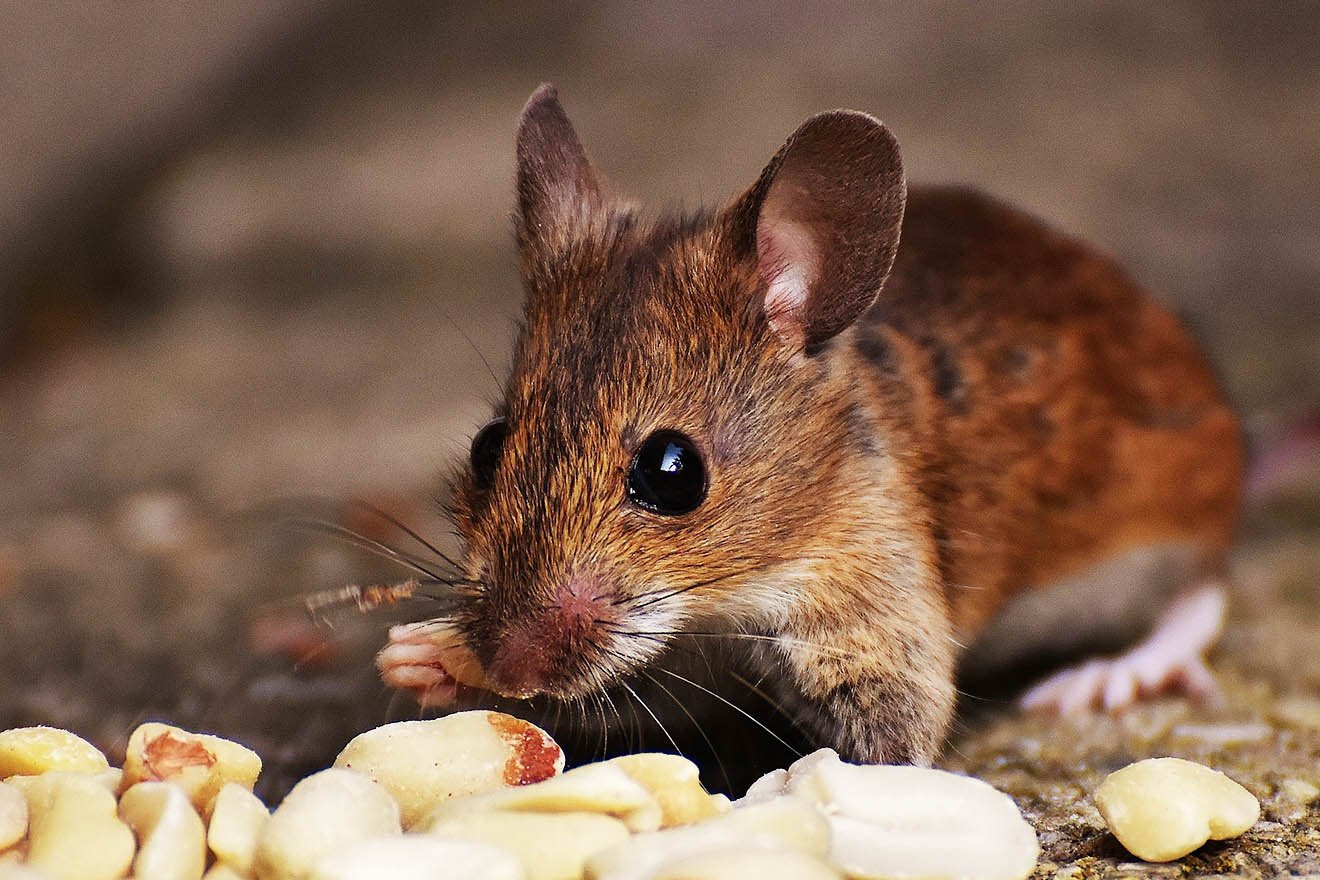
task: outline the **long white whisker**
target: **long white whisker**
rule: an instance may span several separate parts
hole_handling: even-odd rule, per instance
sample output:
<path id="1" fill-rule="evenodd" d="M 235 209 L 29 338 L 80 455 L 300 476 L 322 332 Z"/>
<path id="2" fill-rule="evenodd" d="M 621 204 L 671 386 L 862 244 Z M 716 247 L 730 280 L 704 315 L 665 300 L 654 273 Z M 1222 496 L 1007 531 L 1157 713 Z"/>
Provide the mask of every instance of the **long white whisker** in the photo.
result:
<path id="1" fill-rule="evenodd" d="M 715 692 L 695 681 L 673 671 L 657 666 L 658 670 L 690 685 L 713 697 L 738 712 L 756 725 L 791 752 L 798 757 L 802 756 L 801 752 L 786 741 L 762 722 L 742 708 Z"/>
<path id="2" fill-rule="evenodd" d="M 852 654 L 846 650 L 816 643 L 803 639 L 786 636 L 774 636 L 752 633 L 730 632 L 726 633 L 712 632 L 695 632 L 679 630 L 671 630 L 667 631 L 655 630 L 640 631 L 615 629 L 614 633 L 621 636 L 635 636 L 658 640 L 666 638 L 690 637 L 697 638 L 742 640 L 764 642 L 779 646 L 788 646 L 797 647 L 824 655 L 842 659 L 850 658 Z"/>
<path id="3" fill-rule="evenodd" d="M 653 720 L 664 734 L 674 749 L 676 754 L 683 755 L 682 751 L 673 737 L 663 723 L 634 689 L 625 682 L 621 681 L 619 683 L 647 713 Z"/>
<path id="4" fill-rule="evenodd" d="M 790 722 L 794 728 L 804 735 L 811 736 L 811 732 L 803 726 L 799 720 L 787 711 L 783 704 L 765 691 L 760 686 L 760 682 L 752 682 L 737 672 L 733 670 L 730 675 L 734 680 L 746 687 L 748 691 L 764 700 L 775 712 Z"/>
<path id="5" fill-rule="evenodd" d="M 654 685 L 662 690 L 688 719 L 708 746 L 724 779 L 725 787 L 731 791 L 733 787 L 726 768 L 723 762 L 719 751 L 709 737 L 703 727 L 680 700 L 666 687 L 650 673 L 642 672 Z"/>
<path id="6" fill-rule="evenodd" d="M 601 692 L 604 699 L 608 704 L 613 714 L 620 726 L 621 732 L 625 729 L 618 707 L 607 690 Z M 606 744 L 608 744 L 608 728 L 606 728 L 605 736 L 606 740 Z M 605 750 L 608 752 L 608 748 Z"/>

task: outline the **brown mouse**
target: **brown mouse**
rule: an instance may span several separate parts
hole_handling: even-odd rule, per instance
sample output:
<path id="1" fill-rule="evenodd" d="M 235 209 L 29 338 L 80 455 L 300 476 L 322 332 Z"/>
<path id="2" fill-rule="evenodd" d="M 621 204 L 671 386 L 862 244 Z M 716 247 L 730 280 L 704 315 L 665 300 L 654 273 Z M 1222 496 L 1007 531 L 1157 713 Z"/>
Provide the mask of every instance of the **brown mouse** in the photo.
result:
<path id="1" fill-rule="evenodd" d="M 1238 425 L 1203 358 L 1180 324 L 1099 252 L 990 197 L 962 188 L 907 187 L 897 143 L 885 126 L 865 113 L 838 110 L 813 117 L 796 130 L 749 188 L 721 209 L 651 222 L 607 193 L 550 86 L 540 88 L 523 111 L 517 139 L 516 233 L 528 301 L 505 396 L 456 479 L 453 512 L 465 548 L 454 616 L 395 629 L 378 661 L 385 681 L 432 705 L 448 705 L 467 684 L 512 697 L 585 698 L 668 662 L 683 634 L 724 634 L 749 646 L 745 658 L 814 741 L 859 761 L 928 763 L 938 754 L 954 709 L 957 667 L 998 661 L 990 630 L 1012 644 L 1089 628 L 1110 604 L 1165 609 L 1148 637 L 1128 654 L 1063 673 L 1027 695 L 1030 706 L 1118 705 L 1172 683 L 1203 693 L 1214 686 L 1200 658 L 1219 628 L 1225 555 L 1237 515 L 1243 465 Z M 1053 621 L 1034 604 L 1056 593 L 1073 595 Z M 1009 604 L 1020 606 L 1017 625 L 999 620 Z"/>

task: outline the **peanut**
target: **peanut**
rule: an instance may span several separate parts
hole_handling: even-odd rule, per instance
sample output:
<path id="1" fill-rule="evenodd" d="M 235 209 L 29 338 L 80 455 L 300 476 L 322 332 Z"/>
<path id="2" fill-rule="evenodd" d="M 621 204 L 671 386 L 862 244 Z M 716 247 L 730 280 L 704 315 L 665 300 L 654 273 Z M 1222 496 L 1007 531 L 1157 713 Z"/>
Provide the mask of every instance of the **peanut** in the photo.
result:
<path id="1" fill-rule="evenodd" d="M 469 880 L 525 880 L 526 875 L 518 858 L 505 849 L 474 841 L 406 834 L 362 841 L 324 857 L 313 870 L 310 880 L 375 880 L 384 876 L 394 880 L 449 880 L 454 877 Z"/>
<path id="2" fill-rule="evenodd" d="M 0 732 L 0 779 L 18 775 L 36 775 L 51 771 L 60 771 L 94 773 L 108 768 L 108 760 L 97 748 L 71 732 L 49 727 L 26 727 Z"/>
<path id="3" fill-rule="evenodd" d="M 1224 774 L 1194 762 L 1169 757 L 1143 760 L 1110 774 L 1096 791 L 1097 806 L 1112 832 L 1131 853 L 1147 861 L 1165 862 L 1187 855 L 1211 839 L 1222 840 L 1241 835 L 1253 826 L 1260 814 L 1260 804 L 1250 792 Z"/>
<path id="4" fill-rule="evenodd" d="M 142 782 L 132 786 L 121 797 L 118 810 L 120 816 L 134 831 L 139 841 L 138 852 L 133 864 L 134 880 L 200 880 L 206 864 L 206 836 L 202 821 L 182 789 L 165 782 Z"/>
<path id="5" fill-rule="evenodd" d="M 28 864 L 55 880 L 116 880 L 126 874 L 133 858 L 135 846 L 133 832 L 117 817 L 115 797 L 87 773 L 50 772 L 34 779 L 27 791 L 30 816 Z"/>
<path id="6" fill-rule="evenodd" d="M 331 768 L 312 775 L 297 783 L 265 824 L 259 836 L 253 862 L 255 876 L 261 880 L 302 880 L 309 877 L 314 866 L 324 856 L 357 841 L 379 836 L 401 833 L 398 805 L 385 788 L 362 774 L 341 768 Z"/>
<path id="7" fill-rule="evenodd" d="M 27 835 L 29 816 L 27 802 L 24 792 L 17 787 L 0 781 L 0 853 L 19 843 Z"/>
<path id="8" fill-rule="evenodd" d="M 238 871 L 232 867 L 223 863 L 216 862 L 203 876 L 203 880 L 249 880 L 250 875 Z"/>
<path id="9" fill-rule="evenodd" d="M 672 862 L 741 847 L 765 849 L 777 852 L 794 851 L 816 858 L 824 857 L 830 846 L 830 831 L 825 817 L 811 805 L 797 798 L 781 797 L 775 800 L 736 809 L 722 816 L 696 824 L 656 832 L 637 834 L 616 846 L 593 855 L 587 862 L 587 876 L 595 880 L 646 880 L 657 870 Z"/>
<path id="10" fill-rule="evenodd" d="M 842 876 L 826 863 L 813 856 L 789 850 L 766 849 L 754 848 L 743 845 L 681 858 L 667 863 L 649 875 L 648 880 L 842 880 Z"/>
<path id="11" fill-rule="evenodd" d="M 711 796 L 700 783 L 699 770 L 695 764 L 682 756 L 660 753 L 644 753 L 619 757 L 604 763 L 618 767 L 646 789 L 658 803 L 661 811 L 661 828 L 689 824 L 721 814 L 729 809 L 727 799 Z"/>
<path id="12" fill-rule="evenodd" d="M 429 815 L 428 826 L 442 819 L 479 810 L 495 810 L 550 813 L 571 812 L 601 813 L 619 818 L 631 830 L 654 830 L 660 827 L 662 812 L 659 804 L 650 792 L 617 766 L 606 763 L 584 765 L 539 783 L 494 791 L 479 795 L 441 802 Z"/>
<path id="13" fill-rule="evenodd" d="M 626 840 L 630 832 L 620 820 L 597 813 L 575 812 L 544 813 L 501 811 L 484 811 L 444 817 L 429 828 L 429 833 L 441 837 L 476 841 L 501 847 L 518 856 L 529 880 L 579 880 L 582 876 L 585 862 L 594 854 Z"/>
<path id="14" fill-rule="evenodd" d="M 250 874 L 258 839 L 270 815 L 264 804 L 251 792 L 241 785 L 229 782 L 220 790 L 211 806 L 207 837 L 207 842 L 218 863 L 227 865 L 240 874 Z"/>
<path id="15" fill-rule="evenodd" d="M 50 880 L 50 876 L 36 869 L 32 868 L 17 861 L 11 861 L 6 858 L 0 858 L 0 880 Z"/>
<path id="16" fill-rule="evenodd" d="M 433 807 L 452 798 L 537 782 L 555 776 L 564 766 L 564 755 L 548 734 L 527 722 L 497 712 L 476 711 L 459 713 L 432 720 L 391 723 L 366 732 L 351 740 L 335 761 L 335 766 L 359 771 L 384 785 L 400 804 L 405 827 L 412 828 L 424 819 Z"/>
<path id="17" fill-rule="evenodd" d="M 971 880 L 1017 880 L 1031 874 L 1040 850 L 1034 832 L 1011 799 L 983 781 L 943 771 L 908 766 L 856 765 L 841 762 L 833 752 L 825 751 L 808 756 L 789 769 L 785 788 L 791 795 L 813 803 L 828 816 L 833 837 L 830 861 L 851 878 L 930 877 L 959 877 Z"/>
<path id="18" fill-rule="evenodd" d="M 138 727 L 130 736 L 125 756 L 121 792 L 143 781 L 166 781 L 182 787 L 198 812 L 203 811 L 226 783 L 233 782 L 251 790 L 261 770 L 261 760 L 256 753 L 237 743 L 216 736 L 192 733 L 166 724 L 150 722 Z"/>

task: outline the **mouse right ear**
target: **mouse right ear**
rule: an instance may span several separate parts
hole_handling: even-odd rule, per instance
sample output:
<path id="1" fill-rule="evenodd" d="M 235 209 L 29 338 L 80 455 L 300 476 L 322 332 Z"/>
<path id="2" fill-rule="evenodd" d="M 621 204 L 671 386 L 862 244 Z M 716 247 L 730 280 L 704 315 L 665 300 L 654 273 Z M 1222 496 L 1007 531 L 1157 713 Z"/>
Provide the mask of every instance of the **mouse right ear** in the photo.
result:
<path id="1" fill-rule="evenodd" d="M 853 111 L 834 111 L 815 116 L 799 127 L 765 168 L 758 180 L 729 210 L 734 248 L 745 258 L 754 259 L 764 287 L 763 308 L 772 329 L 788 346 L 811 352 L 855 321 L 876 299 L 890 271 L 897 249 L 906 199 L 906 184 L 897 142 L 886 127 L 870 115 Z"/>
<path id="2" fill-rule="evenodd" d="M 591 218 L 601 212 L 604 201 L 598 177 L 579 141 L 574 129 L 558 100 L 555 87 L 544 83 L 530 97 L 522 113 L 516 141 L 518 202 L 515 221 L 518 244 L 525 256 L 558 249 L 586 228 Z"/>

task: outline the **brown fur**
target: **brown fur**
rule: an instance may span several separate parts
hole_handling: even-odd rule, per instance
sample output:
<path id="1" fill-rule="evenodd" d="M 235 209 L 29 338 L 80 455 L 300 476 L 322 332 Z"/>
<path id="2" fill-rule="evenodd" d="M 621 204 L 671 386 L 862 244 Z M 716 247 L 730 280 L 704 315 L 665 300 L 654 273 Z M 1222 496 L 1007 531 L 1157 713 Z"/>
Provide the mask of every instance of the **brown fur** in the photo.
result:
<path id="1" fill-rule="evenodd" d="M 869 116 L 829 113 L 799 130 L 803 153 L 780 153 L 753 187 L 722 212 L 648 225 L 604 196 L 551 90 L 531 100 L 519 137 L 519 238 L 529 301 L 501 414 L 510 431 L 490 488 L 461 475 L 455 508 L 470 577 L 482 583 L 458 622 L 468 644 L 505 693 L 588 694 L 661 657 L 666 638 L 627 637 L 642 609 L 672 613 L 669 625 L 766 634 L 781 641 L 759 653 L 780 681 L 780 695 L 818 739 L 854 759 L 927 762 L 937 754 L 954 704 L 953 674 L 960 647 L 1013 592 L 1047 583 L 1133 546 L 1177 540 L 1203 547 L 1206 565 L 1218 563 L 1232 530 L 1241 468 L 1237 427 L 1198 353 L 1177 323 L 1100 255 L 1013 209 L 966 190 L 916 189 L 909 194 L 896 261 L 879 300 L 867 310 L 889 267 L 904 203 L 897 155 L 877 161 Z M 825 180 L 833 187 L 797 215 L 824 243 L 821 272 L 786 333 L 762 309 L 769 271 L 757 224 L 781 165 L 792 169 L 794 188 Z M 696 443 L 709 469 L 709 496 L 689 515 L 662 517 L 628 503 L 624 478 L 637 445 L 660 428 L 682 431 Z M 853 206 L 868 185 L 885 191 Z"/>

